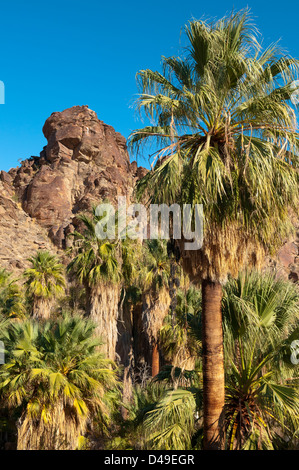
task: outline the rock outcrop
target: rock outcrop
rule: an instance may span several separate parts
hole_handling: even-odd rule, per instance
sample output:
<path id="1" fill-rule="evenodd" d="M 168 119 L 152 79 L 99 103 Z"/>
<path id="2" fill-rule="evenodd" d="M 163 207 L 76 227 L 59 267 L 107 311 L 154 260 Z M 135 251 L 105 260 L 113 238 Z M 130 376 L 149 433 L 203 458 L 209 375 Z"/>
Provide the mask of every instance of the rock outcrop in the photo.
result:
<path id="1" fill-rule="evenodd" d="M 43 132 L 48 142 L 38 157 L 32 157 L 23 161 L 20 167 L 12 169 L 8 172 L 1 172 L 0 181 L 0 210 L 3 217 L 0 232 L 0 240 L 2 247 L 0 251 L 0 263 L 8 267 L 14 264 L 22 268 L 26 263 L 26 259 L 34 248 L 61 249 L 67 247 L 67 235 L 72 232 L 78 223 L 76 217 L 80 212 L 89 211 L 91 207 L 106 199 L 115 204 L 119 195 L 127 197 L 128 203 L 131 197 L 135 181 L 144 175 L 147 170 L 136 166 L 136 162 L 130 163 L 125 138 L 110 126 L 99 120 L 95 112 L 84 106 L 75 106 L 60 112 L 54 112 L 45 122 Z"/>
<path id="2" fill-rule="evenodd" d="M 29 267 L 28 258 L 35 255 L 37 250 L 47 250 L 55 253 L 57 250 L 47 235 L 47 231 L 37 223 L 22 209 L 21 205 L 17 200 L 9 175 L 4 172 L 0 172 L 0 217 L 1 221 L 0 226 L 0 268 L 5 268 L 17 277 L 25 268 Z"/>
<path id="3" fill-rule="evenodd" d="M 274 259 L 269 260 L 269 267 L 275 271 L 279 277 L 290 280 L 294 282 L 299 283 L 299 218 L 294 217 L 292 221 L 295 228 L 294 233 L 284 244 L 279 251 L 277 255 Z"/>

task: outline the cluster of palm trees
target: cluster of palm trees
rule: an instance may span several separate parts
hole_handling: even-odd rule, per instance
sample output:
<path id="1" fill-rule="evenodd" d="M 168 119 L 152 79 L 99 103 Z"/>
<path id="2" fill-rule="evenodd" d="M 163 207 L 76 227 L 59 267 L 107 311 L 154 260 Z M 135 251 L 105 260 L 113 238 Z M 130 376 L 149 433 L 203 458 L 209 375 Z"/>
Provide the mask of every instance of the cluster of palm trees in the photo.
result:
<path id="1" fill-rule="evenodd" d="M 0 337 L 6 346 L 6 361 L 0 372 L 0 393 L 3 398 L 3 411 L 17 436 L 17 449 L 75 449 L 91 427 L 94 434 L 96 422 L 102 436 L 107 427 L 116 402 L 121 407 L 120 397 L 127 402 L 132 394 L 132 380 L 125 391 L 125 374 L 115 365 L 120 363 L 117 347 L 117 341 L 123 347 L 124 336 L 119 337 L 123 322 L 121 310 L 135 308 L 135 301 L 144 307 L 133 312 L 144 329 L 149 352 L 146 358 L 150 371 L 147 379 L 159 372 L 158 334 L 169 308 L 169 295 L 166 289 L 170 270 L 167 255 L 167 243 L 163 240 L 150 241 L 136 248 L 136 244 L 128 239 L 122 242 L 98 240 L 94 231 L 98 219 L 93 208 L 92 214 L 79 216 L 82 223 L 82 231 L 73 233 L 74 243 L 69 251 L 71 260 L 67 266 L 63 265 L 57 256 L 46 251 L 40 251 L 29 259 L 31 267 L 25 270 L 22 277 L 23 283 L 13 280 L 6 270 L 1 270 L 0 299 Z M 126 334 L 132 326 L 132 319 L 123 329 Z M 132 363 L 127 372 L 134 375 L 134 368 Z M 132 296 L 132 291 L 139 291 L 143 293 Z M 128 345 L 133 347 L 131 337 Z M 140 352 L 145 347 L 141 343 Z M 163 295 L 167 298 L 164 305 Z"/>
<path id="2" fill-rule="evenodd" d="M 83 449 L 94 446 L 130 449 L 260 449 L 295 448 L 298 441 L 299 402 L 297 368 L 290 360 L 290 343 L 298 337 L 299 294 L 297 285 L 260 270 L 266 257 L 275 253 L 291 230 L 290 218 L 298 209 L 298 137 L 295 111 L 290 100 L 298 70 L 299 61 L 281 53 L 276 44 L 263 51 L 257 39 L 257 33 L 246 10 L 215 22 L 192 21 L 185 28 L 188 45 L 180 57 L 162 57 L 163 73 L 144 69 L 137 74 L 140 93 L 135 105 L 150 123 L 130 135 L 129 144 L 135 153 L 152 142 L 157 145 L 152 170 L 137 184 L 135 198 L 146 204 L 204 204 L 204 235 L 201 250 L 187 252 L 183 240 L 137 240 L 99 239 L 96 234 L 97 210 L 79 216 L 82 228 L 72 234 L 73 242 L 68 252 L 70 261 L 66 269 L 57 257 L 47 252 L 38 252 L 23 276 L 25 293 L 6 271 L 0 271 L 0 338 L 6 346 L 6 363 L 0 367 L 0 394 L 3 405 L 0 416 L 16 435 L 18 449 Z"/>
<path id="3" fill-rule="evenodd" d="M 293 338 L 298 336 L 298 288 L 289 282 L 278 279 L 273 274 L 244 271 L 235 279 L 230 279 L 224 288 L 222 305 L 225 359 L 225 404 L 223 410 L 223 450 L 298 449 L 298 426 L 299 412 L 298 389 L 298 369 L 290 362 L 290 344 Z M 202 310 L 201 291 L 190 286 L 186 291 L 179 290 L 176 312 L 177 323 L 175 331 L 169 327 L 169 317 L 161 331 L 160 342 L 162 352 L 175 358 L 175 351 L 184 346 L 195 362 L 191 370 L 185 369 L 183 360 L 180 367 L 165 366 L 155 378 L 145 387 L 135 387 L 126 422 L 122 431 L 111 443 L 111 448 L 168 450 L 181 449 L 204 449 L 204 402 L 202 356 Z"/>

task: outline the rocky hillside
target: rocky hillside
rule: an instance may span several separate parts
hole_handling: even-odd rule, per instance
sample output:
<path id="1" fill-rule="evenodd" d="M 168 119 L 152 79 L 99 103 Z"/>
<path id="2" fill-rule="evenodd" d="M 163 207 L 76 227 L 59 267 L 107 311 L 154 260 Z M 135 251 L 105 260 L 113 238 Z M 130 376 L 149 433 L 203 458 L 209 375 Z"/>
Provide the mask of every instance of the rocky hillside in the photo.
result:
<path id="1" fill-rule="evenodd" d="M 22 270 L 27 264 L 27 258 L 35 253 L 37 249 L 48 249 L 52 251 L 59 251 L 66 247 L 68 234 L 73 231 L 77 223 L 76 215 L 105 199 L 115 202 L 118 195 L 126 196 L 129 202 L 136 179 L 141 177 L 147 170 L 137 167 L 136 162 L 130 163 L 125 138 L 110 126 L 99 120 L 95 112 L 84 106 L 77 106 L 52 114 L 45 122 L 43 132 L 48 142 L 38 157 L 32 157 L 22 162 L 20 167 L 12 169 L 7 173 L 0 171 L 0 212 L 1 216 L 0 237 L 0 265 L 14 271 Z"/>
<path id="2" fill-rule="evenodd" d="M 38 157 L 32 157 L 22 162 L 20 167 L 12 169 L 8 172 L 0 171 L 0 213 L 1 217 L 0 232 L 0 265 L 18 273 L 28 265 L 27 258 L 35 253 L 37 249 L 46 249 L 62 253 L 68 242 L 67 235 L 72 232 L 78 223 L 76 215 L 105 199 L 115 202 L 118 195 L 126 196 L 130 200 L 135 182 L 145 174 L 147 170 L 137 166 L 136 162 L 130 163 L 125 138 L 110 126 L 99 120 L 95 112 L 84 106 L 75 106 L 60 112 L 54 112 L 45 122 L 43 132 L 48 142 Z M 295 220 L 296 233 L 282 248 L 277 259 L 267 261 L 282 276 L 298 281 L 299 275 L 299 224 Z"/>
<path id="3" fill-rule="evenodd" d="M 0 228 L 0 268 L 5 268 L 9 271 L 17 275 L 25 269 L 28 265 L 27 258 L 34 255 L 37 250 L 44 249 L 55 252 L 56 248 L 47 235 L 47 231 L 32 219 L 22 208 L 21 204 L 17 201 L 11 178 L 7 173 L 0 172 L 0 215 L 1 219 Z"/>

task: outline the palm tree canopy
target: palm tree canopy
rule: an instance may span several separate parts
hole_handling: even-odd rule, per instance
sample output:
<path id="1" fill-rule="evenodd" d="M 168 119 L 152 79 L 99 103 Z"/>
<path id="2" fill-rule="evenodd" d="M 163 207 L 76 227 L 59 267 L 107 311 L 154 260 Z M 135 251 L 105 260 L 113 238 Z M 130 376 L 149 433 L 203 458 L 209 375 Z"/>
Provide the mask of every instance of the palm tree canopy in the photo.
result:
<path id="1" fill-rule="evenodd" d="M 57 257 L 46 251 L 38 251 L 36 255 L 28 260 L 32 263 L 32 267 L 25 270 L 24 275 L 26 282 L 27 290 L 28 294 L 36 297 L 48 299 L 55 297 L 58 294 L 63 294 L 65 286 L 64 267 L 59 261 Z"/>
<path id="2" fill-rule="evenodd" d="M 298 366 L 291 363 L 291 342 L 298 337 L 299 295 L 298 286 L 286 280 L 278 279 L 271 273 L 260 274 L 256 271 L 246 271 L 240 273 L 237 279 L 230 279 L 225 286 L 222 305 L 225 354 L 226 388 L 226 402 L 224 406 L 226 438 L 226 449 L 261 449 L 276 449 L 294 445 L 298 440 Z M 183 320 L 188 324 L 186 330 L 189 341 L 197 340 L 197 354 L 200 362 L 200 343 L 202 338 L 201 321 L 201 297 L 199 291 L 191 289 L 187 298 L 181 298 L 191 308 L 181 313 L 182 301 L 178 302 L 178 323 L 174 329 L 169 328 L 167 322 L 160 331 L 166 352 L 171 352 L 180 343 L 181 337 L 175 335 Z M 197 371 L 183 371 L 178 368 L 166 367 L 156 376 L 155 381 L 167 381 L 174 384 L 183 382 L 194 373 L 201 378 L 200 363 Z M 180 298 L 183 293 L 179 292 Z"/>
<path id="3" fill-rule="evenodd" d="M 93 212 L 91 217 L 83 213 L 78 217 L 83 223 L 84 230 L 82 230 L 83 233 L 76 231 L 71 234 L 75 240 L 75 244 L 70 251 L 75 252 L 75 256 L 68 266 L 68 271 L 74 273 L 78 280 L 83 284 L 89 287 L 96 285 L 101 281 L 118 282 L 120 279 L 120 263 L 117 254 L 118 242 L 110 239 L 100 239 L 96 233 L 96 223 L 100 220 L 96 213 L 96 208 L 93 208 Z"/>
<path id="4" fill-rule="evenodd" d="M 138 151 L 145 144 L 157 142 L 161 148 L 156 154 L 157 162 L 153 171 L 149 172 L 138 185 L 137 195 L 147 195 L 150 203 L 204 204 L 204 241 L 202 249 L 192 254 L 191 265 L 196 266 L 198 277 L 225 281 L 228 273 L 236 275 L 239 267 L 245 264 L 258 264 L 258 260 L 263 258 L 265 251 L 277 249 L 290 228 L 289 219 L 289 208 L 297 209 L 298 199 L 298 137 L 295 113 L 290 101 L 291 95 L 294 91 L 293 82 L 297 76 L 299 61 L 281 53 L 277 43 L 263 50 L 258 41 L 258 34 L 246 10 L 216 22 L 192 21 L 185 28 L 188 44 L 182 57 L 162 57 L 163 71 L 141 70 L 137 75 L 140 94 L 136 101 L 137 109 L 152 121 L 152 125 L 134 131 L 129 138 L 130 148 Z"/>
<path id="5" fill-rule="evenodd" d="M 3 338 L 7 347 L 7 361 L 0 369 L 0 391 L 1 397 L 9 408 L 19 407 L 22 413 L 19 440 L 23 439 L 22 448 L 29 446 L 40 448 L 55 448 L 57 435 L 64 436 L 67 446 L 77 446 L 77 439 L 86 429 L 87 420 L 98 413 L 103 425 L 107 422 L 115 394 L 119 388 L 115 364 L 96 350 L 100 343 L 94 336 L 95 325 L 89 320 L 65 315 L 58 320 L 41 323 L 33 321 L 11 324 L 3 333 Z"/>
<path id="6" fill-rule="evenodd" d="M 82 228 L 78 231 L 73 232 L 74 242 L 73 246 L 69 250 L 73 257 L 67 268 L 68 272 L 70 273 L 84 286 L 86 295 L 86 315 L 93 319 L 97 325 L 95 334 L 104 339 L 105 337 L 105 343 L 102 349 L 110 359 L 114 359 L 118 333 L 117 322 L 119 314 L 119 300 L 121 276 L 121 245 L 116 238 L 110 238 L 112 233 L 106 233 L 109 238 L 103 238 L 98 229 L 103 216 L 99 215 L 97 209 L 98 206 L 93 208 L 91 216 L 87 214 L 82 214 L 78 217 L 82 223 Z M 109 230 L 108 223 L 107 230 Z"/>
<path id="7" fill-rule="evenodd" d="M 167 244 L 165 240 L 159 239 L 150 239 L 145 241 L 144 250 L 143 269 L 140 273 L 142 279 L 141 283 L 145 289 L 151 289 L 157 292 L 164 287 L 168 286 L 168 281 L 170 274 L 170 265 L 169 258 L 167 252 Z"/>

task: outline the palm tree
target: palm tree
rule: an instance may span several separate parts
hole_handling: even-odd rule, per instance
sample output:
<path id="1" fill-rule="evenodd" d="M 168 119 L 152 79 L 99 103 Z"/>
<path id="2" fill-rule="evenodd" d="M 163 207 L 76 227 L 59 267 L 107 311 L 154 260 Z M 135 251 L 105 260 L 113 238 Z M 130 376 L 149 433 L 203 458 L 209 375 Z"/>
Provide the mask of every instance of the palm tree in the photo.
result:
<path id="1" fill-rule="evenodd" d="M 196 407 L 195 390 L 191 391 L 187 389 L 177 389 L 175 390 L 167 390 L 152 410 L 148 411 L 145 416 L 143 422 L 143 427 L 145 434 L 145 441 L 147 449 L 164 450 L 186 450 L 191 448 L 191 439 L 194 434 Z"/>
<path id="2" fill-rule="evenodd" d="M 141 295 L 140 273 L 143 267 L 143 249 L 142 244 L 138 241 L 127 238 L 121 241 L 121 253 L 122 263 L 121 267 L 122 285 L 121 299 L 119 305 L 119 311 L 117 353 L 123 365 L 123 401 L 125 405 L 130 402 L 132 396 L 134 376 L 138 353 L 137 354 L 136 339 L 144 346 L 143 337 L 143 332 L 138 329 L 138 337 L 134 340 L 136 325 L 141 323 L 142 308 Z M 123 418 L 127 416 L 127 409 L 123 406 L 122 411 Z"/>
<path id="3" fill-rule="evenodd" d="M 100 342 L 93 336 L 95 326 L 91 321 L 76 317 L 65 316 L 56 321 L 51 320 L 41 323 L 29 321 L 12 325 L 6 334 L 6 342 L 8 350 L 6 363 L 0 369 L 0 385 L 2 402 L 12 411 L 19 410 L 18 435 L 17 449 L 22 450 L 76 450 L 87 431 L 87 425 L 95 419 L 100 422 L 103 430 L 107 424 L 115 393 L 119 386 L 117 381 L 115 367 L 112 362 L 103 357 L 96 349 Z"/>
<path id="4" fill-rule="evenodd" d="M 75 245 L 69 250 L 75 255 L 73 259 L 69 264 L 67 268 L 85 288 L 86 292 L 86 315 L 95 322 L 97 326 L 95 334 L 102 338 L 104 343 L 102 349 L 109 359 L 114 360 L 117 337 L 117 326 L 119 295 L 120 265 L 117 255 L 117 243 L 112 240 L 98 238 L 96 232 L 96 225 L 99 220 L 95 212 L 94 207 L 92 217 L 83 214 L 78 218 L 83 222 L 84 228 L 83 233 L 76 231 L 72 234 L 75 240 Z"/>
<path id="5" fill-rule="evenodd" d="M 141 70 L 137 75 L 141 92 L 136 102 L 137 109 L 154 122 L 130 134 L 130 147 L 137 152 L 141 146 L 155 141 L 162 148 L 156 152 L 157 164 L 138 185 L 137 195 L 147 197 L 149 203 L 204 204 L 204 235 L 201 250 L 185 251 L 180 241 L 183 263 L 192 280 L 202 284 L 203 371 L 204 389 L 204 436 L 206 449 L 223 448 L 221 417 L 224 401 L 223 337 L 221 308 L 222 288 L 229 274 L 235 276 L 243 266 L 260 266 L 268 252 L 274 253 L 290 229 L 289 210 L 298 208 L 298 141 L 295 113 L 289 100 L 293 91 L 292 82 L 297 77 L 298 61 L 281 53 L 276 44 L 263 51 L 258 41 L 256 30 L 250 21 L 248 11 L 237 13 L 213 23 L 192 20 L 185 29 L 189 45 L 181 57 L 162 57 L 163 71 Z"/>
<path id="6" fill-rule="evenodd" d="M 126 404 L 127 412 L 126 419 L 118 429 L 116 434 L 113 439 L 108 442 L 107 449 L 116 450 L 142 450 L 146 448 L 143 421 L 146 413 L 154 408 L 165 393 L 165 386 L 151 381 L 146 384 L 137 383 L 132 390 L 132 399 Z"/>
<path id="7" fill-rule="evenodd" d="M 175 323 L 169 313 L 165 319 L 164 323 L 159 332 L 159 339 L 163 355 L 170 362 L 172 366 L 185 370 L 191 370 L 195 369 L 195 363 L 201 349 L 201 291 L 192 286 L 186 291 L 180 289 L 177 293 L 177 304 L 175 310 Z M 196 336 L 194 333 L 196 330 Z"/>
<path id="8" fill-rule="evenodd" d="M 65 286 L 64 267 L 59 261 L 57 257 L 47 251 L 38 251 L 37 254 L 29 259 L 31 263 L 32 267 L 26 269 L 24 273 L 27 297 L 32 301 L 32 315 L 34 319 L 46 320 L 50 318 L 51 307 L 54 299 L 64 293 Z"/>
<path id="9" fill-rule="evenodd" d="M 21 289 L 16 280 L 11 278 L 11 274 L 5 269 L 0 269 L 0 311 L 5 318 L 12 317 L 21 318 L 24 316 L 25 312 L 24 300 Z"/>
<path id="10" fill-rule="evenodd" d="M 152 240 L 146 240 L 145 245 L 144 269 L 141 273 L 143 286 L 143 320 L 146 332 L 151 346 L 152 358 L 151 364 L 153 377 L 159 373 L 160 368 L 158 336 L 164 320 L 169 310 L 171 299 L 169 294 L 168 283 L 170 272 L 170 266 L 167 251 L 167 245 L 165 240 L 154 239 Z"/>
<path id="11" fill-rule="evenodd" d="M 298 440 L 299 393 L 296 367 L 290 361 L 290 345 L 293 335 L 298 338 L 299 300 L 299 291 L 292 283 L 279 279 L 270 273 L 260 275 L 255 271 L 241 273 L 236 280 L 232 279 L 227 283 L 223 300 L 224 332 L 227 382 L 226 389 L 225 419 L 226 423 L 226 449 L 271 449 L 293 444 Z"/>

